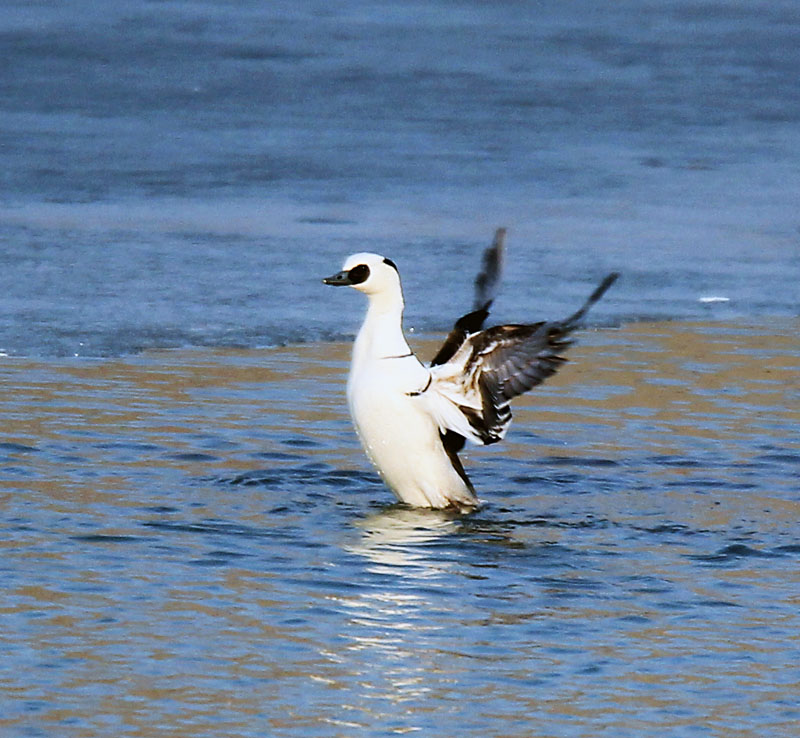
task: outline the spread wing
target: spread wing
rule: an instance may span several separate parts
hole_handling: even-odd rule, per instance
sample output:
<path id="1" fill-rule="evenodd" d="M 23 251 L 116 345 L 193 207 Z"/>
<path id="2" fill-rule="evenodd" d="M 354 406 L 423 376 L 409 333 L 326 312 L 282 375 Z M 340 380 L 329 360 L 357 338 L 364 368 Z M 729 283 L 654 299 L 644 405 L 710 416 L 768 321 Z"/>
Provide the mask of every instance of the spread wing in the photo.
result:
<path id="1" fill-rule="evenodd" d="M 457 320 L 442 346 L 431 362 L 431 366 L 443 364 L 450 360 L 464 342 L 468 336 L 481 330 L 500 285 L 505 257 L 505 246 L 506 228 L 497 228 L 493 242 L 483 253 L 481 270 L 474 281 L 475 293 L 473 310 Z"/>
<path id="2" fill-rule="evenodd" d="M 561 354 L 572 344 L 570 336 L 592 305 L 597 302 L 619 275 L 612 273 L 606 277 L 578 311 L 562 321 L 520 325 L 497 326 L 469 335 L 447 363 L 434 373 L 434 390 L 458 407 L 459 414 L 442 413 L 442 420 L 449 431 L 482 444 L 494 443 L 504 437 L 511 420 L 510 401 L 515 397 L 533 388 L 555 373 L 566 360 Z"/>
<path id="3" fill-rule="evenodd" d="M 506 402 L 538 385 L 557 371 L 566 359 L 559 354 L 574 342 L 568 338 L 588 311 L 617 279 L 619 273 L 612 273 L 607 276 L 578 310 L 563 321 L 521 325 L 495 326 L 472 336 L 469 340 L 473 349 L 467 365 L 472 364 L 472 370 L 479 375 L 479 381 L 485 384 L 493 398 Z"/>
<path id="4" fill-rule="evenodd" d="M 473 306 L 473 311 L 484 309 L 488 311 L 499 289 L 505 261 L 505 250 L 506 228 L 501 227 L 496 230 L 492 244 L 483 252 L 481 272 L 475 278 L 475 294 Z"/>

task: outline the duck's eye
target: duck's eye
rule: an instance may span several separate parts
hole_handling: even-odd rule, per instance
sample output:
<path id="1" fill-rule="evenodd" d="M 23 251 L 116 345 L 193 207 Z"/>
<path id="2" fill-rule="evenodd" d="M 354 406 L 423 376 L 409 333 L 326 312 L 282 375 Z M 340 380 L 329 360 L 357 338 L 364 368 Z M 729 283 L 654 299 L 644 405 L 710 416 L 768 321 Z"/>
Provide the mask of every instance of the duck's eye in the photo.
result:
<path id="1" fill-rule="evenodd" d="M 351 285 L 353 285 L 362 283 L 367 280 L 370 275 L 370 268 L 365 264 L 360 264 L 348 270 L 348 277 Z"/>

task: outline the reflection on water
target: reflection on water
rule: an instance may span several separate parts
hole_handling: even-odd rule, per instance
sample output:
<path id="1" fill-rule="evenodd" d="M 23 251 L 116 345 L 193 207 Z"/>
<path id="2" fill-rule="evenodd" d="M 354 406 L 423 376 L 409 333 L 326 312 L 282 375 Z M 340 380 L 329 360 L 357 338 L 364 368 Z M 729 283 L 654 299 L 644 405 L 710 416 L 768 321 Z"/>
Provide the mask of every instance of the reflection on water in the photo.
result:
<path id="1" fill-rule="evenodd" d="M 466 463 L 487 506 L 467 517 L 393 506 L 391 495 L 367 466 L 345 413 L 343 390 L 349 346 L 325 343 L 279 350 L 167 352 L 114 361 L 37 361 L 4 359 L 0 369 L 0 490 L 3 599 L 0 609 L 2 734 L 12 736 L 197 736 L 442 734 L 665 735 L 793 735 L 797 723 L 800 494 L 796 478 L 800 462 L 797 321 L 770 326 L 653 323 L 585 333 L 563 373 L 518 404 L 507 443 L 470 451 Z"/>
<path id="2" fill-rule="evenodd" d="M 423 579 L 440 576 L 442 572 L 425 552 L 427 546 L 458 530 L 460 526 L 460 518 L 457 513 L 447 511 L 419 510 L 397 505 L 358 521 L 356 525 L 364 533 L 358 543 L 347 547 L 351 552 L 358 553 L 376 564 L 373 571 Z"/>
<path id="3" fill-rule="evenodd" d="M 425 614 L 430 612 L 432 604 L 424 590 L 391 584 L 337 599 L 347 617 L 347 651 L 357 652 L 359 659 L 383 664 L 379 678 L 373 678 L 368 687 L 370 700 L 398 705 L 414 700 L 423 700 L 431 691 L 431 654 L 420 644 L 422 635 L 441 629 L 442 625 L 435 622 L 425 622 Z M 366 559 L 370 564 L 367 571 L 380 577 L 401 578 L 405 582 L 416 582 L 421 585 L 435 586 L 436 580 L 454 573 L 454 563 L 432 554 L 430 547 L 458 531 L 460 524 L 458 514 L 445 511 L 417 510 L 395 505 L 356 521 L 356 527 L 362 533 L 356 542 L 345 547 L 348 551 Z"/>

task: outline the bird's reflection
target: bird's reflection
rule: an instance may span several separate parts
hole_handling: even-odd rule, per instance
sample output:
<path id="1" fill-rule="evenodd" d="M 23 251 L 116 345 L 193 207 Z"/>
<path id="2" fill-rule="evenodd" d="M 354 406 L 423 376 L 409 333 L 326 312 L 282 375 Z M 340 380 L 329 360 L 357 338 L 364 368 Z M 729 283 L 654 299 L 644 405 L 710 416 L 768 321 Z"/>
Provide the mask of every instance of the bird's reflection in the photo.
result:
<path id="1" fill-rule="evenodd" d="M 416 509 L 397 504 L 358 520 L 345 548 L 362 562 L 359 587 L 336 595 L 339 608 L 344 615 L 342 637 L 347 645 L 329 657 L 359 673 L 362 689 L 357 700 L 346 707 L 371 718 L 394 715 L 399 703 L 445 698 L 447 687 L 438 676 L 442 673 L 442 663 L 452 658 L 453 650 L 459 648 L 455 634 L 476 626 L 475 612 L 465 606 L 464 587 L 477 580 L 472 568 L 476 545 L 505 545 L 509 536 L 502 522 L 476 515 L 464 515 L 454 511 Z M 442 643 L 451 644 L 445 654 Z M 413 729 L 423 730 L 422 723 Z"/>
<path id="2" fill-rule="evenodd" d="M 417 578 L 435 578 L 453 567 L 452 557 L 444 558 L 436 555 L 436 543 L 461 530 L 463 517 L 459 512 L 410 508 L 400 505 L 394 505 L 356 522 L 361 534 L 358 540 L 347 547 L 349 551 L 364 557 L 374 564 L 370 571 L 378 573 L 386 573 Z"/>
<path id="3" fill-rule="evenodd" d="M 446 609 L 447 593 L 457 576 L 458 556 L 454 555 L 455 546 L 438 545 L 461 530 L 462 516 L 453 512 L 413 509 L 395 504 L 356 522 L 357 537 L 346 549 L 365 561 L 369 584 L 356 593 L 338 597 L 339 604 L 347 616 L 344 636 L 349 644 L 338 656 L 341 661 L 359 664 L 364 670 L 362 704 L 352 707 L 376 716 L 385 711 L 390 715 L 393 705 L 425 697 L 431 690 L 430 672 L 436 670 L 437 655 L 428 642 L 429 635 L 446 627 L 452 616 Z M 441 588 L 443 599 L 437 594 Z"/>

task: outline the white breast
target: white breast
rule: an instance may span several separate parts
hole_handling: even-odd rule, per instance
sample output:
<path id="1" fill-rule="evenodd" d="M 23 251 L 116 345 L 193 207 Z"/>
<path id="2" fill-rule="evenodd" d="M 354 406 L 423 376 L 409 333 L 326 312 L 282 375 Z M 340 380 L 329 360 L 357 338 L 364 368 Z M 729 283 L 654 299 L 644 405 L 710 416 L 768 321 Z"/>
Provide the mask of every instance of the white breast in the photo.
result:
<path id="1" fill-rule="evenodd" d="M 400 500 L 414 506 L 445 507 L 451 504 L 474 504 L 474 497 L 452 465 L 442 445 L 438 424 L 429 411 L 425 395 L 413 395 L 425 387 L 429 379 L 429 372 L 413 355 L 402 358 L 384 358 L 353 364 L 348 382 L 347 392 L 349 408 L 362 445 L 384 480 Z"/>

